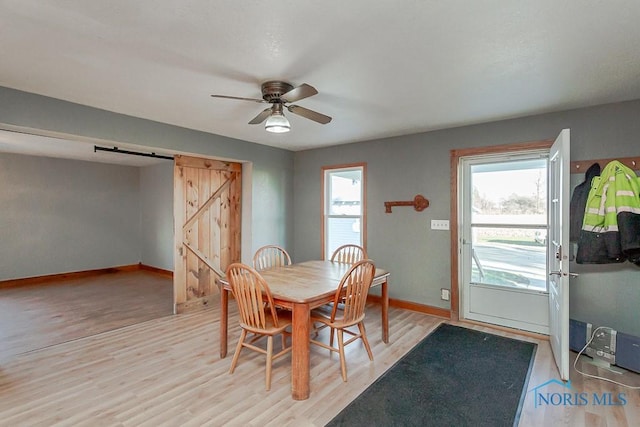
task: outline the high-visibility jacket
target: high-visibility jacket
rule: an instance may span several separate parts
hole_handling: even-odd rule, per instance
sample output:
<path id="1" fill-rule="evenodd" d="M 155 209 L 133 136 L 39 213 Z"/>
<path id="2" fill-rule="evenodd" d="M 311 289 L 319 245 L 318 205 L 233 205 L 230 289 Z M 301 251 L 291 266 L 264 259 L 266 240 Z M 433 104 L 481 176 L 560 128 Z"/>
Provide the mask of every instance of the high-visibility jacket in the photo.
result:
<path id="1" fill-rule="evenodd" d="M 600 176 L 593 178 L 586 205 L 582 228 L 578 244 L 578 252 L 576 258 L 577 263 L 601 263 L 622 262 L 628 259 L 632 262 L 640 264 L 640 179 L 636 175 L 634 171 L 617 161 L 611 161 L 602 171 Z"/>

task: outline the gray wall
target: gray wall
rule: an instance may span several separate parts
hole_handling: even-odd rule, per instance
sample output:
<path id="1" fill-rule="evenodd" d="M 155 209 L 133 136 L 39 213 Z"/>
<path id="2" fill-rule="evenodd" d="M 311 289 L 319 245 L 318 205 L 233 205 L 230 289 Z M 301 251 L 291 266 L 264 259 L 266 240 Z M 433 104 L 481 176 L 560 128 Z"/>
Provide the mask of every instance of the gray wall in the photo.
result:
<path id="1" fill-rule="evenodd" d="M 638 156 L 640 131 L 640 101 L 636 101 L 543 115 L 295 153 L 74 104 L 50 98 L 0 87 L 0 124 L 29 128 L 209 156 L 252 162 L 253 181 L 243 186 L 251 190 L 249 223 L 251 251 L 264 243 L 277 243 L 288 248 L 296 261 L 320 257 L 320 166 L 364 161 L 368 163 L 368 249 L 372 259 L 392 271 L 391 297 L 446 308 L 447 304 L 439 299 L 439 289 L 450 285 L 449 233 L 429 230 L 430 219 L 449 219 L 449 150 L 553 138 L 565 127 L 572 130 L 572 160 L 633 156 Z M 571 317 L 640 336 L 640 318 L 637 314 L 640 292 L 637 267 L 626 266 L 573 266 L 582 275 L 571 284 Z M 420 192 L 432 202 L 428 209 L 420 214 L 408 208 L 395 210 L 390 216 L 384 213 L 383 201 L 409 199 Z M 0 224 L 3 234 L 7 226 L 3 220 Z"/>
<path id="2" fill-rule="evenodd" d="M 171 271 L 174 270 L 173 250 L 174 246 L 173 205 L 173 161 L 164 161 L 163 163 L 156 165 L 139 168 L 140 172 L 140 242 L 141 260 L 143 264 Z"/>
<path id="3" fill-rule="evenodd" d="M 141 168 L 53 158 L 0 153 L 0 213 L 0 280 L 5 280 L 142 263 L 173 272 L 173 162 L 167 161 L 160 164 Z"/>
<path id="4" fill-rule="evenodd" d="M 292 238 L 288 239 L 283 228 L 272 227 L 272 224 L 280 224 L 286 221 L 291 221 L 293 209 L 293 199 L 285 199 L 281 197 L 282 192 L 292 194 L 293 190 L 292 170 L 270 171 L 253 171 L 253 194 L 267 200 L 267 208 L 263 210 L 257 215 L 252 225 L 261 231 L 254 234 L 253 247 L 252 252 L 254 253 L 259 247 L 270 244 L 278 244 L 284 247 L 290 254 L 295 262 L 295 256 L 292 251 L 293 249 Z"/>
<path id="5" fill-rule="evenodd" d="M 299 152 L 294 156 L 294 251 L 298 261 L 321 257 L 320 212 L 321 191 L 320 172 L 322 166 L 358 162 L 367 162 L 368 252 L 377 264 L 392 271 L 390 297 L 449 309 L 448 302 L 440 300 L 440 288 L 450 288 L 450 233 L 430 230 L 430 219 L 450 219 L 450 150 L 556 138 L 562 128 L 571 128 L 571 160 L 635 156 L 640 155 L 640 101 L 628 102 L 444 130 Z M 640 336 L 640 317 L 636 314 L 640 301 L 640 269 L 628 265 L 600 267 L 573 266 L 582 275 L 571 283 L 570 311 L 572 318 L 610 327 Z M 432 203 L 424 212 L 417 212 L 410 208 L 396 208 L 392 214 L 384 214 L 384 200 L 411 200 L 417 194 L 422 194 Z"/>
<path id="6" fill-rule="evenodd" d="M 140 261 L 140 182 L 138 168 L 70 160 L 0 153 L 0 280 L 4 280 L 135 264 Z"/>
<path id="7" fill-rule="evenodd" d="M 292 207 L 293 169 L 293 152 L 207 133 L 123 115 L 12 89 L 0 87 L 0 125 L 19 127 L 116 142 L 133 144 L 144 147 L 170 150 L 177 152 L 252 163 L 252 174 L 259 182 L 243 183 L 243 189 L 252 193 L 242 209 L 250 212 L 245 229 L 250 236 L 243 236 L 243 242 L 251 242 L 243 247 L 243 258 L 261 242 L 275 243 L 289 248 L 293 247 L 293 211 Z M 264 220 L 264 213 L 270 213 L 269 220 Z"/>

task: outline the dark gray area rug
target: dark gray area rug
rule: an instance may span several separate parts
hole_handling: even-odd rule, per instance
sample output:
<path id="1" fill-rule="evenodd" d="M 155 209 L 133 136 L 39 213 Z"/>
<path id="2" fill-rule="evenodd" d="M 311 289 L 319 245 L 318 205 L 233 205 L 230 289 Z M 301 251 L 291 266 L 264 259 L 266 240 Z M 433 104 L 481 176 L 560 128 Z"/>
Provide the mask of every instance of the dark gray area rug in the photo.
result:
<path id="1" fill-rule="evenodd" d="M 433 332 L 419 343 L 326 425 L 333 426 L 509 426 L 517 425 L 537 345 L 531 343 L 446 324 L 442 324 Z"/>

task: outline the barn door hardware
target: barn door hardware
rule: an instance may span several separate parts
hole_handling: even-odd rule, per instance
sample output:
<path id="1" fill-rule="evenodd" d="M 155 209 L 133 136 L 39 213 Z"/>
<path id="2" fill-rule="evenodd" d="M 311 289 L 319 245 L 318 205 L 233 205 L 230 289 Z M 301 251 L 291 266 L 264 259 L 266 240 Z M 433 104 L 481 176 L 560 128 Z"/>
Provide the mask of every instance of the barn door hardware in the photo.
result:
<path id="1" fill-rule="evenodd" d="M 155 152 L 147 153 L 121 149 L 117 147 L 110 148 L 97 146 L 94 145 L 94 152 L 101 151 L 117 153 L 147 157 L 157 158 L 161 159 L 174 160 L 174 156 L 168 156 L 156 154 Z"/>

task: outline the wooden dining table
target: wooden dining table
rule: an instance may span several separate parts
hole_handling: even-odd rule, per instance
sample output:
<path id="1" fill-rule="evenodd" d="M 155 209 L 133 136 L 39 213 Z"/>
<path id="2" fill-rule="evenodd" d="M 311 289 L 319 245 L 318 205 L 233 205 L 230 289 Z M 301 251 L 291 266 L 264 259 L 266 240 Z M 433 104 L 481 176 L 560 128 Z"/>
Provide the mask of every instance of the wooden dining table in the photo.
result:
<path id="1" fill-rule="evenodd" d="M 278 306 L 292 311 L 292 353 L 291 360 L 292 398 L 296 400 L 308 399 L 310 392 L 310 310 L 333 301 L 338 284 L 350 267 L 349 264 L 327 261 L 307 261 L 300 263 L 259 271 L 269 286 L 274 302 Z M 377 267 L 372 286 L 381 286 L 382 316 L 382 341 L 389 343 L 388 310 L 388 278 L 390 273 Z M 228 309 L 228 298 L 231 288 L 225 277 L 217 280 L 221 288 L 220 357 L 224 358 L 227 354 Z"/>

